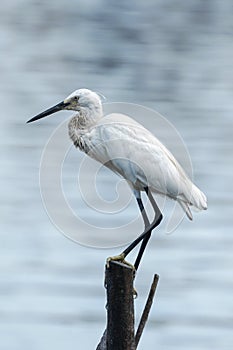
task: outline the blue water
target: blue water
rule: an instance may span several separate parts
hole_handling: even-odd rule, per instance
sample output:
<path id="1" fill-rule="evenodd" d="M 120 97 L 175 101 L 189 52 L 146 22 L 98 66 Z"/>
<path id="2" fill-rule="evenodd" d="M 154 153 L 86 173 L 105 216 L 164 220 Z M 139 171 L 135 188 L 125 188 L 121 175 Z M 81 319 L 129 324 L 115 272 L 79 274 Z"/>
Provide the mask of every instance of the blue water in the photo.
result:
<path id="1" fill-rule="evenodd" d="M 60 0 L 48 3 L 29 0 L 12 0 L 1 5 L 0 15 L 1 83 L 0 87 L 1 117 L 1 216 L 0 255 L 0 350 L 31 349 L 37 350 L 77 348 L 95 349 L 105 326 L 105 291 L 103 287 L 104 262 L 106 257 L 119 252 L 119 248 L 103 250 L 87 248 L 74 243 L 63 236 L 49 220 L 41 201 L 38 175 L 42 150 L 50 135 L 67 114 L 61 113 L 55 117 L 29 127 L 25 121 L 42 110 L 56 103 L 78 87 L 87 87 L 103 93 L 110 102 L 120 101 L 138 103 L 155 109 L 165 116 L 181 134 L 192 158 L 195 181 L 208 196 L 209 208 L 207 212 L 196 214 L 193 223 L 185 219 L 173 235 L 166 235 L 164 223 L 155 233 L 148 248 L 136 281 L 139 298 L 135 301 L 138 320 L 154 273 L 159 273 L 160 279 L 156 299 L 139 348 L 206 350 L 231 349 L 233 340 L 233 289 L 232 180 L 233 113 L 232 100 L 233 75 L 232 66 L 232 29 L 233 9 L 231 0 L 195 1 L 136 1 L 132 3 L 90 0 L 82 2 Z M 91 211 L 82 205 L 83 211 L 87 217 Z M 126 218 L 130 213 L 126 210 L 121 213 Z M 107 194 L 113 181 L 109 179 Z M 102 182 L 102 191 L 106 189 L 106 182 Z M 74 172 L 71 163 L 67 171 Z"/>

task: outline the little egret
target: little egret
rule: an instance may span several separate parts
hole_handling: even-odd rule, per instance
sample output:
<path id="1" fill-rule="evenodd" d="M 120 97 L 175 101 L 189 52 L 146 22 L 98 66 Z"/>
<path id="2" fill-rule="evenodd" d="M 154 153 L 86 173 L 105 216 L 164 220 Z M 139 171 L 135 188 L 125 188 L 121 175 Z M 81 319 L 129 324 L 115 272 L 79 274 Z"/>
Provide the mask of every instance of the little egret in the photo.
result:
<path id="1" fill-rule="evenodd" d="M 131 118 L 122 114 L 111 114 L 105 117 L 103 116 L 102 103 L 98 94 L 88 89 L 79 89 L 70 94 L 65 100 L 37 115 L 28 121 L 28 123 L 38 120 L 61 110 L 71 110 L 76 112 L 71 119 L 68 126 L 69 131 L 69 135 L 75 146 L 119 175 L 126 179 L 136 198 L 145 226 L 144 232 L 137 237 L 120 255 L 110 258 L 115 260 L 124 261 L 125 257 L 142 241 L 137 258 L 134 265 L 136 271 L 153 229 L 161 223 L 162 215 L 153 197 L 152 192 L 165 196 L 177 201 L 185 212 L 188 218 L 192 221 L 192 214 L 190 208 L 192 206 L 200 210 L 207 209 L 207 200 L 205 195 L 193 184 L 177 161 L 167 148 L 148 130 Z M 146 193 L 154 211 L 154 219 L 150 223 L 141 198 L 142 190 Z M 118 140 L 117 147 L 115 143 L 110 143 L 115 140 Z"/>

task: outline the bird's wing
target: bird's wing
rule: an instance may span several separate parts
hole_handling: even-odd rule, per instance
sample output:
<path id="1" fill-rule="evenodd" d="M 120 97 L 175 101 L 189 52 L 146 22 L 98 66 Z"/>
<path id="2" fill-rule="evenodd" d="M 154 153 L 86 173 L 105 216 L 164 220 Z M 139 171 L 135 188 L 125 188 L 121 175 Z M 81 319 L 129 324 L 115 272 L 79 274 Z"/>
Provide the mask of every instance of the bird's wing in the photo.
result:
<path id="1" fill-rule="evenodd" d="M 187 176 L 181 166 L 167 148 L 151 133 L 140 124 L 131 118 L 121 114 L 112 114 L 102 119 L 86 136 L 89 141 L 90 150 L 89 155 L 95 159 L 109 167 L 110 169 L 119 174 L 132 183 L 135 188 L 142 189 L 146 186 L 150 186 L 152 190 L 156 192 L 198 207 L 203 207 L 205 199 L 198 192 L 203 193 L 194 186 Z M 195 188 L 195 197 L 201 197 L 197 200 L 193 199 L 192 192 L 193 185 Z"/>

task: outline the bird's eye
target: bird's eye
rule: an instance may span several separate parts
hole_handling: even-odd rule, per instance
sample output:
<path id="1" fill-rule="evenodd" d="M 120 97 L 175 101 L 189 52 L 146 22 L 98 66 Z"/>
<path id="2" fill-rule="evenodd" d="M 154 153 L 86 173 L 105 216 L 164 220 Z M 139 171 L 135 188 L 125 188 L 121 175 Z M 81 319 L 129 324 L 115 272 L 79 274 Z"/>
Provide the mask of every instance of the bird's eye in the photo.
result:
<path id="1" fill-rule="evenodd" d="M 79 97 L 78 96 L 74 96 L 74 100 L 77 101 L 79 100 Z"/>

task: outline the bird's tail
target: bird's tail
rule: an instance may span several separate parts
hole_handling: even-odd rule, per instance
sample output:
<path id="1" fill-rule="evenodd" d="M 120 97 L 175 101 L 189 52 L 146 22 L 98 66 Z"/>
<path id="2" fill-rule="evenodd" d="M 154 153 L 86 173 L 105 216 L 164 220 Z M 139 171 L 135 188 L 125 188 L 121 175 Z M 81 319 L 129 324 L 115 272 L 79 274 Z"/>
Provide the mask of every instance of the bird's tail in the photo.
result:
<path id="1" fill-rule="evenodd" d="M 196 208 L 200 210 L 206 210 L 207 208 L 207 199 L 205 195 L 198 187 L 193 184 L 192 185 L 191 196 L 190 200 L 190 204 Z"/>
<path id="2" fill-rule="evenodd" d="M 186 200 L 182 199 L 178 199 L 178 201 L 180 205 L 185 212 L 189 219 L 192 220 L 193 218 L 192 213 L 190 209 L 190 207 L 193 207 L 198 210 L 206 210 L 207 208 L 207 199 L 205 195 L 202 191 L 198 189 L 198 187 L 193 184 L 192 183 L 191 195 L 189 199 L 186 198 Z"/>

